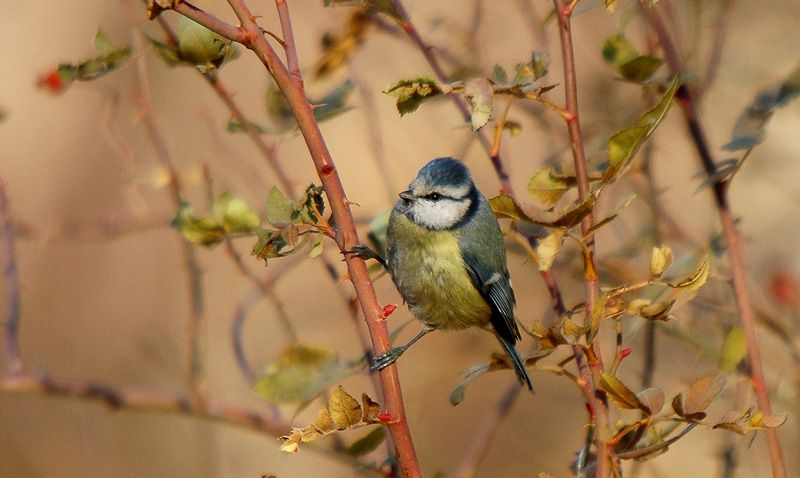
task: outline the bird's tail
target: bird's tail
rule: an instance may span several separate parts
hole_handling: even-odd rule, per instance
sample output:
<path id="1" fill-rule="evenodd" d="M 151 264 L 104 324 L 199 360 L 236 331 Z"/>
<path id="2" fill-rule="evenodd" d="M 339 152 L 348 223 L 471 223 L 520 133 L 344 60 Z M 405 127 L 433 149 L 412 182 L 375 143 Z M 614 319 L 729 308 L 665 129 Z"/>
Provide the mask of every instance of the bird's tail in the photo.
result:
<path id="1" fill-rule="evenodd" d="M 497 338 L 511 362 L 518 378 L 522 385 L 526 385 L 529 390 L 533 391 L 532 382 L 522 359 L 515 347 L 513 343 L 504 338 L 499 335 L 496 335 Z"/>

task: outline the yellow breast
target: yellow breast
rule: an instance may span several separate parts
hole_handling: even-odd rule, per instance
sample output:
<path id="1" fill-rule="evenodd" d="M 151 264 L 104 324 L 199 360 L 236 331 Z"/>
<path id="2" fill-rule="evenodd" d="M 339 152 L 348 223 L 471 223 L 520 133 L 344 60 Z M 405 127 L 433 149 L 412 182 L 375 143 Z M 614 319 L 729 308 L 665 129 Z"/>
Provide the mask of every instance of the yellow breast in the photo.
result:
<path id="1" fill-rule="evenodd" d="M 389 268 L 393 279 L 400 293 L 418 319 L 430 327 L 440 329 L 464 328 L 472 326 L 487 327 L 491 310 L 470 279 L 459 248 L 457 236 L 449 231 L 432 231 L 418 226 L 401 214 L 396 214 L 389 225 L 387 251 Z"/>

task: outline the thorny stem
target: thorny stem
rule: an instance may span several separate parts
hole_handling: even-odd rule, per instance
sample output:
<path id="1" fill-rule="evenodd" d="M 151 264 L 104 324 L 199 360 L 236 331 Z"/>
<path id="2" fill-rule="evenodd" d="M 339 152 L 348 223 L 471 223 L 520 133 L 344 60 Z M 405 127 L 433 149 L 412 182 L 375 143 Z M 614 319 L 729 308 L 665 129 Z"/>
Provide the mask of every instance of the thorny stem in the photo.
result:
<path id="1" fill-rule="evenodd" d="M 351 248 L 359 243 L 355 225 L 343 187 L 334 163 L 314 116 L 312 107 L 305 96 L 302 83 L 295 80 L 267 40 L 245 2 L 241 0 L 229 0 L 229 4 L 239 19 L 245 38 L 243 44 L 254 52 L 272 75 L 277 85 L 284 93 L 295 116 L 329 200 L 333 216 L 337 225 L 337 243 L 342 250 Z M 403 407 L 402 395 L 396 366 L 392 365 L 379 371 L 386 411 L 394 420 L 387 425 L 396 448 L 398 461 L 405 476 L 422 476 Z M 381 354 L 390 348 L 389 333 L 364 260 L 348 254 L 345 258 L 351 280 L 355 288 L 371 336 L 374 353 Z M 291 38 L 284 38 L 284 43 L 288 43 Z M 212 24 L 203 24 L 211 29 Z"/>
<path id="2" fill-rule="evenodd" d="M 717 179 L 712 189 L 716 206 L 726 242 L 726 249 L 730 265 L 734 294 L 742 327 L 745 333 L 752 386 L 760 410 L 767 415 L 772 415 L 772 409 L 765 379 L 758 341 L 755 320 L 749 292 L 743 254 L 727 194 L 728 190 L 728 183 Z M 716 164 L 711 154 L 699 117 L 693 90 L 682 84 L 676 96 L 686 123 L 704 169 L 708 177 L 715 177 L 717 172 Z M 650 25 L 655 31 L 672 74 L 680 76 L 683 72 L 683 63 L 660 17 L 653 7 L 641 6 Z M 767 427 L 766 432 L 772 467 L 773 477 L 782 478 L 786 476 L 786 467 L 776 429 Z"/>
<path id="3" fill-rule="evenodd" d="M 0 233 L 5 244 L 5 255 L 4 276 L 7 288 L 6 298 L 7 302 L 7 314 L 5 320 L 5 350 L 6 358 L 5 365 L 8 375 L 12 377 L 18 377 L 23 370 L 19 344 L 19 328 L 21 312 L 21 290 L 19 278 L 19 271 L 17 266 L 16 251 L 15 231 L 10 212 L 6 182 L 0 177 Z"/>
<path id="4" fill-rule="evenodd" d="M 563 0 L 553 0 L 559 28 L 565 84 L 566 113 L 565 117 L 570 138 L 580 201 L 584 201 L 590 193 L 589 181 L 578 112 L 577 87 L 577 74 L 575 66 L 571 27 L 571 18 L 575 2 L 568 3 Z M 594 440 L 597 451 L 597 476 L 603 478 L 610 476 L 611 469 L 614 462 L 613 451 L 607 442 L 610 437 L 607 397 L 600 387 L 600 376 L 604 368 L 599 348 L 593 341 L 584 351 L 591 373 L 595 391 L 593 405 L 596 424 L 596 431 Z M 587 323 L 599 295 L 599 286 L 594 257 L 594 237 L 590 237 L 586 245 L 584 261 L 584 278 L 587 290 L 586 311 Z M 593 216 L 590 212 L 581 223 L 582 236 L 586 236 L 593 223 Z"/>
<path id="5" fill-rule="evenodd" d="M 190 321 L 189 326 L 189 381 L 193 394 L 194 400 L 201 405 L 205 399 L 205 391 L 202 343 L 204 322 L 203 318 L 204 312 L 201 271 L 196 259 L 194 245 L 180 237 L 189 296 Z M 179 208 L 183 197 L 182 189 L 175 169 L 163 138 L 152 114 L 149 98 L 147 68 L 144 55 L 137 55 L 138 87 L 137 98 L 143 113 L 142 119 L 150 139 L 156 151 L 156 158 L 168 173 L 170 178 L 169 185 L 173 203 L 175 208 Z M 142 50 L 142 35 L 137 31 L 134 37 L 134 44 L 138 52 Z"/>

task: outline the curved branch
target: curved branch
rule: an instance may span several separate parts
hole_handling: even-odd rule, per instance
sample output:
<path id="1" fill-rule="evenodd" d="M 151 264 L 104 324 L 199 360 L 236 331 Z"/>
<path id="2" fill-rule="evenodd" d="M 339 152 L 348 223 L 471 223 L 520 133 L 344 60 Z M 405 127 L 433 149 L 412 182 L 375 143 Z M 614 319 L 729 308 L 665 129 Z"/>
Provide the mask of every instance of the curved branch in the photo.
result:
<path id="1" fill-rule="evenodd" d="M 728 183 L 718 178 L 714 183 L 712 188 L 714 199 L 726 242 L 728 259 L 730 264 L 733 289 L 741 324 L 745 334 L 752 385 L 760 411 L 768 415 L 772 415 L 772 408 L 766 384 L 758 341 L 755 319 L 747 283 L 747 277 L 740 240 L 728 199 Z M 681 108 L 688 129 L 707 177 L 712 178 L 717 176 L 717 168 L 709 146 L 698 113 L 694 90 L 683 84 L 678 91 L 676 98 Z M 679 75 L 683 74 L 683 64 L 672 38 L 654 8 L 642 5 L 642 10 L 647 20 L 657 35 L 672 75 Z M 777 478 L 786 477 L 786 467 L 782 450 L 776 429 L 768 428 L 766 432 L 772 467 L 773 476 Z"/>

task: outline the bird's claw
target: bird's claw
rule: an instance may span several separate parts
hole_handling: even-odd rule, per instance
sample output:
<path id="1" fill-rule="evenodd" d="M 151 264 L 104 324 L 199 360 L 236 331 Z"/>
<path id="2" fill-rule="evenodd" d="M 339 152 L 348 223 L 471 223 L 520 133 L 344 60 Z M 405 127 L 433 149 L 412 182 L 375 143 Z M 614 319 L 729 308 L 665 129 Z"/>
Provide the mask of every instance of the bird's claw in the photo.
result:
<path id="1" fill-rule="evenodd" d="M 406 350 L 402 347 L 397 347 L 391 349 L 384 353 L 375 357 L 374 357 L 372 365 L 370 367 L 370 371 L 379 371 L 395 362 L 402 354 Z"/>
<path id="2" fill-rule="evenodd" d="M 376 251 L 372 249 L 368 246 L 363 244 L 359 244 L 351 248 L 343 250 L 343 254 L 351 254 L 356 256 L 364 260 L 374 259 L 386 268 L 386 262 Z"/>

